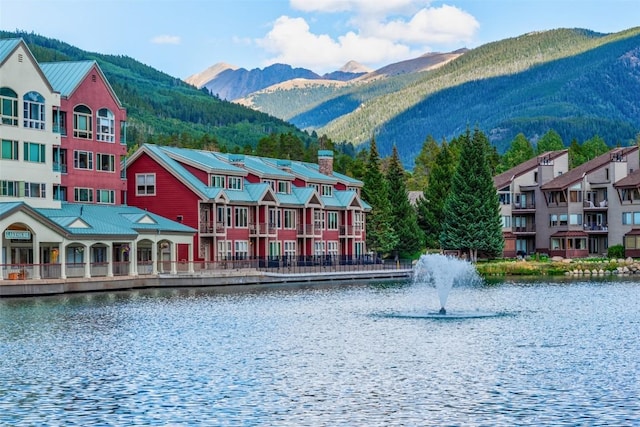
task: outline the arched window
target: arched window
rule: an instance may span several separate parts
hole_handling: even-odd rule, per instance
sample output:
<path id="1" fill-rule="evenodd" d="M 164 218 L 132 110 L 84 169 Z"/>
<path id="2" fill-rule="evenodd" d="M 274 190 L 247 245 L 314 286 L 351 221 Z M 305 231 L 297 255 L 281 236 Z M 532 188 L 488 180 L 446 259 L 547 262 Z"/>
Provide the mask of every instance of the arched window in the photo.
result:
<path id="1" fill-rule="evenodd" d="M 24 94 L 23 105 L 24 105 L 23 112 L 23 126 L 26 128 L 45 130 L 45 101 L 43 96 L 37 92 L 32 91 Z"/>
<path id="2" fill-rule="evenodd" d="M 78 138 L 89 139 L 93 139 L 92 126 L 92 112 L 86 105 L 80 105 L 74 108 L 74 137 Z"/>
<path id="3" fill-rule="evenodd" d="M 96 121 L 96 137 L 97 141 L 108 142 L 112 143 L 115 142 L 115 127 L 114 114 L 109 110 L 105 108 L 98 110 Z"/>
<path id="4" fill-rule="evenodd" d="M 0 117 L 2 125 L 18 126 L 18 97 L 16 92 L 11 89 L 3 86 L 0 90 Z"/>

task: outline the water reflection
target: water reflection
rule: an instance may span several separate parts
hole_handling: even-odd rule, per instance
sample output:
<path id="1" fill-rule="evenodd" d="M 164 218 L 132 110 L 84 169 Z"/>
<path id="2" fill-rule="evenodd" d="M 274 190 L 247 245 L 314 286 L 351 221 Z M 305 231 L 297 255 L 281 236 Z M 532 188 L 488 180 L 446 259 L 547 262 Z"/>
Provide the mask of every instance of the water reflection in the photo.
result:
<path id="1" fill-rule="evenodd" d="M 635 302 L 640 300 L 640 284 L 629 280 L 613 282 L 542 282 L 500 283 L 452 290 L 447 305 L 453 310 L 507 313 L 511 315 L 442 323 L 418 318 L 396 318 L 383 314 L 438 309 L 438 299 L 431 288 L 404 283 L 359 283 L 251 288 L 164 289 L 0 300 L 0 425 L 447 425 L 635 424 L 640 413 L 639 395 L 640 349 L 637 343 L 640 318 Z"/>

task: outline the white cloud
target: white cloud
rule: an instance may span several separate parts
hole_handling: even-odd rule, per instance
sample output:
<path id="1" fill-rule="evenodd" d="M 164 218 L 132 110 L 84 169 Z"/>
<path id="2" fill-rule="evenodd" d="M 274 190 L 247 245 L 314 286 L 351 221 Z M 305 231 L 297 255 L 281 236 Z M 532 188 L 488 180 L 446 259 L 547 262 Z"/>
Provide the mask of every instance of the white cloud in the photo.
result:
<path id="1" fill-rule="evenodd" d="M 472 41 L 479 28 L 479 23 L 472 15 L 456 7 L 447 5 L 432 7 L 429 0 L 290 0 L 291 7 L 304 12 L 306 18 L 282 16 L 275 21 L 271 29 L 263 38 L 256 40 L 256 44 L 266 50 L 271 56 L 264 65 L 277 62 L 306 67 L 320 72 L 337 68 L 352 60 L 373 66 L 412 58 L 433 50 L 432 45 L 445 45 L 452 48 L 459 48 Z M 314 13 L 341 14 L 339 18 L 348 25 L 342 34 L 336 35 L 315 33 L 307 22 L 315 22 Z"/>
<path id="2" fill-rule="evenodd" d="M 160 35 L 152 38 L 151 41 L 154 44 L 166 44 L 179 45 L 181 42 L 181 38 L 178 36 L 164 35 Z"/>

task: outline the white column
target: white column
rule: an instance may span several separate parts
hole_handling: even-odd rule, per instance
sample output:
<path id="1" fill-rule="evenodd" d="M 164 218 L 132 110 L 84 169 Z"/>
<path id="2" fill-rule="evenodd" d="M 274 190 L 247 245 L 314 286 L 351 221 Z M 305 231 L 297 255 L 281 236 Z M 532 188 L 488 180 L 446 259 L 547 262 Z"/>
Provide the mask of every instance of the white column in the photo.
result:
<path id="1" fill-rule="evenodd" d="M 152 266 L 152 274 L 157 276 L 158 272 L 158 265 L 157 267 L 158 261 L 157 263 L 158 255 L 157 257 L 159 248 L 158 243 L 154 241 L 152 244 L 152 252 L 151 256 Z"/>
<path id="2" fill-rule="evenodd" d="M 90 270 L 91 264 L 91 248 L 90 246 L 86 246 L 85 245 L 83 253 L 86 255 L 84 257 L 83 255 L 84 271 L 84 277 L 87 278 L 91 278 L 91 274 Z"/>
<path id="3" fill-rule="evenodd" d="M 64 241 L 60 243 L 59 255 L 60 265 L 61 270 L 60 273 L 60 277 L 61 279 L 65 279 L 67 278 L 66 273 L 66 242 L 63 240 Z"/>
<path id="4" fill-rule="evenodd" d="M 136 242 L 135 240 L 130 242 L 129 247 L 130 245 L 129 255 L 130 271 L 130 275 L 133 276 L 137 276 L 138 274 L 137 263 L 137 240 Z"/>
<path id="5" fill-rule="evenodd" d="M 33 279 L 41 279 L 40 272 L 40 245 L 38 235 L 32 232 L 33 240 L 33 263 L 34 261 L 33 270 Z"/>
<path id="6" fill-rule="evenodd" d="M 108 241 L 107 246 L 107 277 L 112 277 L 114 276 L 113 269 L 113 258 L 114 260 L 113 251 L 113 243 Z"/>
<path id="7" fill-rule="evenodd" d="M 0 283 L 3 279 L 3 271 L 5 268 L 4 263 L 5 265 L 5 261 L 2 254 L 3 241 L 3 237 L 4 233 L 2 230 L 2 227 L 0 227 L 0 232 L 2 232 L 2 235 L 0 235 Z"/>
<path id="8" fill-rule="evenodd" d="M 178 258 L 177 249 L 177 245 L 175 242 L 171 242 L 170 245 L 170 254 L 171 270 L 171 274 L 176 275 L 177 275 L 177 268 Z"/>
<path id="9" fill-rule="evenodd" d="M 188 272 L 190 273 L 194 273 L 194 245 L 193 243 L 189 243 L 188 248 Z"/>

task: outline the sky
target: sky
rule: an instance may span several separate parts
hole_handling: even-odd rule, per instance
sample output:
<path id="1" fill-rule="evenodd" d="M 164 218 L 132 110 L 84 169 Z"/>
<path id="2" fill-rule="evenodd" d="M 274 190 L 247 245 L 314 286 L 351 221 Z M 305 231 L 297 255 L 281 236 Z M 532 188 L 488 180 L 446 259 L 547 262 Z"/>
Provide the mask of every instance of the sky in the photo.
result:
<path id="1" fill-rule="evenodd" d="M 613 33 L 640 25 L 640 0 L 452 0 L 444 1 L 422 0 L 0 0 L 0 29 L 10 31 L 22 30 L 62 41 L 90 52 L 127 56 L 182 80 L 221 62 L 248 69 L 263 68 L 274 63 L 282 63 L 310 69 L 319 74 L 337 70 L 349 61 L 354 60 L 372 69 L 432 52 L 449 52 L 463 47 L 470 48 L 531 32 L 562 28 L 584 28 L 603 33 Z"/>

